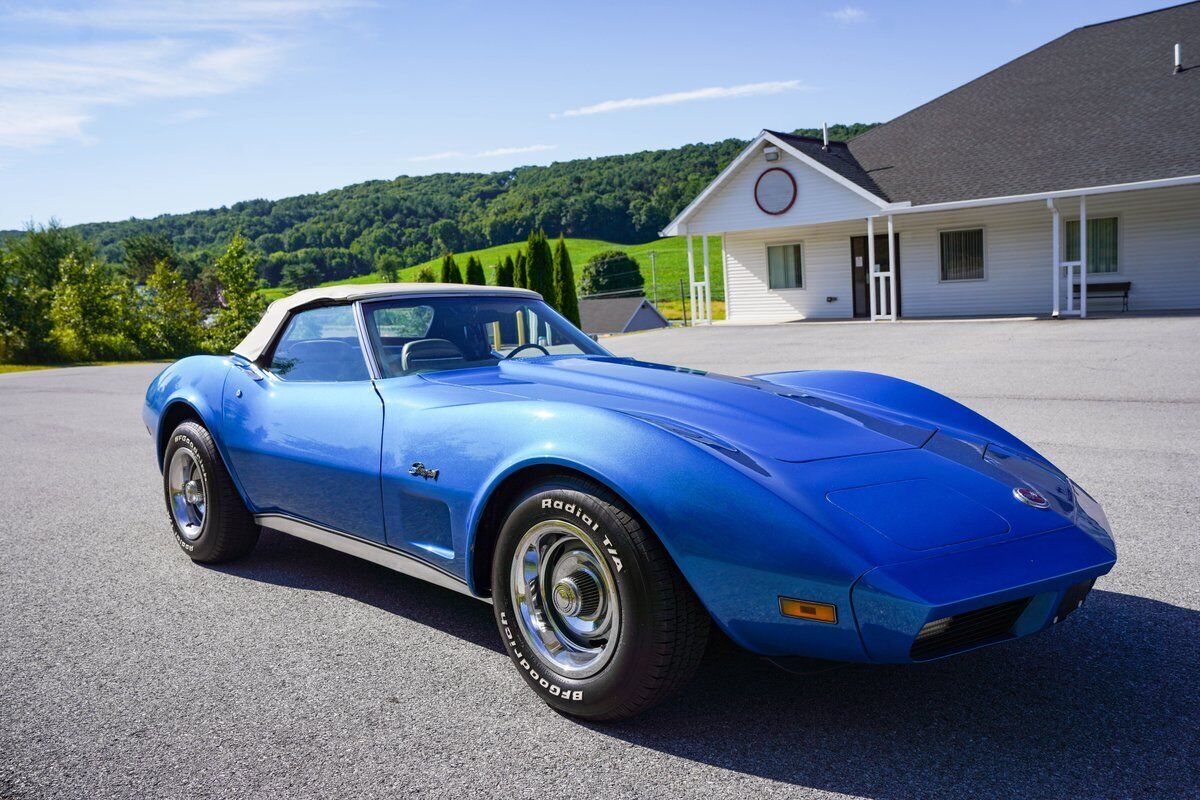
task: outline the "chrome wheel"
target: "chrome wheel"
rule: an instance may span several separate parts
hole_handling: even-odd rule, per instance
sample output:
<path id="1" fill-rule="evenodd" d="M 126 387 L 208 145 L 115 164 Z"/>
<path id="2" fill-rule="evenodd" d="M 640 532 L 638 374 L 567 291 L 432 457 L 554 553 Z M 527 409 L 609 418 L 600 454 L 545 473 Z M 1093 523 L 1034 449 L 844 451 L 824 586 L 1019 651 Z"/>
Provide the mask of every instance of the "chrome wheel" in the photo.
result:
<path id="1" fill-rule="evenodd" d="M 515 550 L 511 572 L 510 590 L 518 624 L 525 638 L 554 669 L 565 677 L 584 678 L 595 674 L 607 663 L 615 649 L 620 627 L 620 609 L 615 580 L 601 552 L 579 528 L 565 521 L 551 520 L 536 525 L 524 534 Z"/>
<path id="2" fill-rule="evenodd" d="M 174 520 L 181 535 L 190 542 L 196 540 L 202 533 L 205 514 L 207 489 L 203 472 L 194 453 L 187 448 L 180 448 L 174 453 L 168 466 L 168 481 L 169 503 Z"/>

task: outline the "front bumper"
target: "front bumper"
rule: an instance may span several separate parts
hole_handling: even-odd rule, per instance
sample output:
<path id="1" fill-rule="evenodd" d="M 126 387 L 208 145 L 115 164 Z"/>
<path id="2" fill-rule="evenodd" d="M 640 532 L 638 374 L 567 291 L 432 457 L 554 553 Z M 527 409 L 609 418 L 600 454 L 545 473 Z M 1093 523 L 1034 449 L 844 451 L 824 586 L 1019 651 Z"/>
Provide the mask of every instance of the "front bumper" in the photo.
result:
<path id="1" fill-rule="evenodd" d="M 1072 526 L 1013 541 L 871 569 L 856 582 L 851 591 L 852 607 L 868 659 L 875 662 L 902 663 L 935 659 L 1043 630 L 1079 606 L 1095 579 L 1111 570 L 1117 556 L 1098 537 Z M 955 618 L 930 627 L 920 643 L 916 641 L 926 624 Z"/>

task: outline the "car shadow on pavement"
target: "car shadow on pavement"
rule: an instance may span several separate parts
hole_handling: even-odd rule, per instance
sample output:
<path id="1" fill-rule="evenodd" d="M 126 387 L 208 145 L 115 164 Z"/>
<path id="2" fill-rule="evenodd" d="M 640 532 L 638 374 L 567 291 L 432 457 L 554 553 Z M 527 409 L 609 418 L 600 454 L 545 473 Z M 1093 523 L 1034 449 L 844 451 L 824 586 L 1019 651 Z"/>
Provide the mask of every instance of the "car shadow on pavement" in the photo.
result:
<path id="1" fill-rule="evenodd" d="M 1200 612 L 1136 596 L 1094 590 L 1084 608 L 1049 633 L 919 666 L 851 666 L 808 675 L 790 673 L 732 646 L 714 647 L 693 682 L 674 699 L 632 720 L 616 724 L 582 724 L 599 734 L 702 764 L 803 787 L 890 800 L 974 797 L 1060 798 L 1070 796 L 1178 798 L 1200 793 Z M 489 605 L 293 537 L 265 530 L 252 558 L 215 569 L 247 579 L 340 595 L 437 629 L 498 654 L 503 654 Z"/>
<path id="2" fill-rule="evenodd" d="M 598 733 L 704 764 L 805 787 L 876 798 L 987 797 L 1197 797 L 1200 791 L 1200 612 L 1136 596 L 1094 591 L 1084 608 L 1049 633 L 929 664 L 888 667 L 855 666 L 807 676 L 788 673 L 737 649 L 705 663 L 698 678 L 675 700 L 621 725 L 591 725 Z"/>
<path id="3" fill-rule="evenodd" d="M 211 568 L 217 571 L 260 582 L 339 595 L 428 626 L 497 653 L 504 654 L 490 606 L 470 597 L 401 574 L 383 567 L 292 536 L 264 529 L 257 546 L 249 558 Z"/>

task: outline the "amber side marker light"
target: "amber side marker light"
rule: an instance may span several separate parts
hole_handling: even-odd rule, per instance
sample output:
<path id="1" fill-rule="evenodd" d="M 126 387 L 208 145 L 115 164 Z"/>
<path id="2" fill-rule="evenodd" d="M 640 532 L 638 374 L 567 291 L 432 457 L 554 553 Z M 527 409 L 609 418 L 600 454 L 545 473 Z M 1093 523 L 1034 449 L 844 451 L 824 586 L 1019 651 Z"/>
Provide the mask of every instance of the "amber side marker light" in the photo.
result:
<path id="1" fill-rule="evenodd" d="M 826 623 L 837 624 L 837 611 L 835 605 L 808 601 L 784 597 L 779 597 L 780 612 L 785 616 L 812 620 Z"/>

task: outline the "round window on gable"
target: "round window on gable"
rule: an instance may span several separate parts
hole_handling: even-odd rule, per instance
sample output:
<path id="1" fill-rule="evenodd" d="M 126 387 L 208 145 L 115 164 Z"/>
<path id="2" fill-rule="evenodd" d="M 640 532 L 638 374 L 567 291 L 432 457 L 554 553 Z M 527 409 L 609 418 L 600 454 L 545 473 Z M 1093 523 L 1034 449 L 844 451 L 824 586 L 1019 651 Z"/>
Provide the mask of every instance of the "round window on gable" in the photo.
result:
<path id="1" fill-rule="evenodd" d="M 765 213 L 773 215 L 780 215 L 789 210 L 796 200 L 797 186 L 794 178 L 787 170 L 780 167 L 773 167 L 766 170 L 760 175 L 755 184 L 754 193 L 755 200 L 759 208 Z"/>

